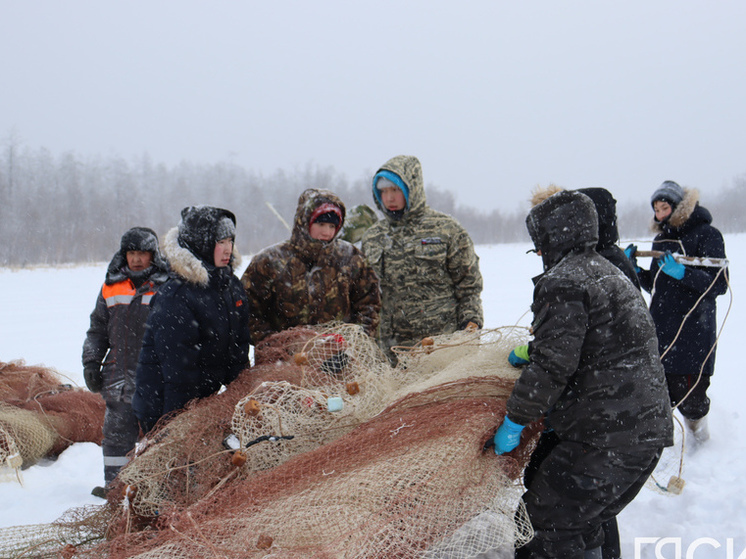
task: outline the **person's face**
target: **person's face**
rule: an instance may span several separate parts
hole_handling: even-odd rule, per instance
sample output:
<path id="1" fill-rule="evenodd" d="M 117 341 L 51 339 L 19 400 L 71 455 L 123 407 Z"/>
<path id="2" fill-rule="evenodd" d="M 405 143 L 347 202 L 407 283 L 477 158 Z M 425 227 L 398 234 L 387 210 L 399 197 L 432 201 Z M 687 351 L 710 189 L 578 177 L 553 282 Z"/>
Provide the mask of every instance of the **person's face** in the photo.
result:
<path id="1" fill-rule="evenodd" d="M 397 211 L 405 209 L 406 205 L 406 200 L 403 192 L 397 187 L 385 187 L 380 190 L 381 201 L 386 210 L 392 211 Z"/>
<path id="2" fill-rule="evenodd" d="M 332 223 L 324 223 L 314 222 L 309 229 L 310 237 L 316 240 L 329 241 L 333 239 L 337 231 L 336 226 Z"/>
<path id="3" fill-rule="evenodd" d="M 670 204 L 666 201 L 660 200 L 653 203 L 656 221 L 662 222 L 669 217 L 673 210 Z"/>
<path id="4" fill-rule="evenodd" d="M 233 249 L 233 239 L 229 237 L 221 240 L 216 243 L 214 251 L 214 262 L 215 266 L 221 268 L 229 265 Z"/>
<path id="5" fill-rule="evenodd" d="M 145 270 L 151 266 L 153 256 L 151 252 L 147 251 L 138 251 L 135 250 L 131 251 L 126 251 L 127 267 L 134 272 L 139 272 Z"/>

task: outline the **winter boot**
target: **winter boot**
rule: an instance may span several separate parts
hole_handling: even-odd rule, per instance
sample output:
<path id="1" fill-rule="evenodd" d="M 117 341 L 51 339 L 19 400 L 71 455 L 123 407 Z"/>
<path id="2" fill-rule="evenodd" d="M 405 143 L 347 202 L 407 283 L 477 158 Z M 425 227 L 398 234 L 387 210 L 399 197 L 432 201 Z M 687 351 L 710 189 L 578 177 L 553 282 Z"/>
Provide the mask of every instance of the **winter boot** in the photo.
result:
<path id="1" fill-rule="evenodd" d="M 108 490 L 106 487 L 99 486 L 95 486 L 91 492 L 92 495 L 98 497 L 102 499 L 106 499 L 107 498 Z"/>
<path id="2" fill-rule="evenodd" d="M 685 422 L 687 426 L 692 433 L 694 440 L 698 443 L 703 443 L 709 439 L 709 432 L 707 420 L 707 415 L 697 420 L 685 419 Z"/>

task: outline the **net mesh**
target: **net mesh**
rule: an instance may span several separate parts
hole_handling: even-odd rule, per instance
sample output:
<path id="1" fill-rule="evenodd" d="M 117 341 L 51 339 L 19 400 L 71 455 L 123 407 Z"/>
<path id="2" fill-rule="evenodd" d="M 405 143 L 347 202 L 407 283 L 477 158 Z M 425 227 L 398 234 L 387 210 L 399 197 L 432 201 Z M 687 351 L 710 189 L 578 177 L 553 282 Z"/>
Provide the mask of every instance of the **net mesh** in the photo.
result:
<path id="1" fill-rule="evenodd" d="M 344 557 L 377 558 L 471 557 L 502 546 L 520 544 L 531 537 L 531 527 L 518 504 L 521 493 L 520 476 L 542 427 L 537 423 L 526 428 L 520 447 L 501 457 L 483 449 L 505 412 L 505 403 L 519 372 L 507 365 L 507 353 L 528 336 L 524 329 L 508 328 L 457 333 L 425 340 L 413 348 L 399 348 L 399 365 L 392 368 L 375 343 L 356 326 L 333 324 L 284 331 L 256 348 L 256 363 L 221 393 L 190 404 L 184 411 L 163 420 L 136 449 L 133 460 L 121 471 L 102 510 L 89 514 L 93 520 L 81 544 L 61 541 L 55 552 L 74 545 L 76 557 L 142 558 L 261 557 Z M 0 551 L 6 538 L 13 538 L 0 530 Z M 75 529 L 86 525 L 85 514 Z"/>
<path id="2" fill-rule="evenodd" d="M 20 479 L 20 468 L 28 467 L 44 457 L 55 457 L 74 442 L 101 442 L 105 404 L 102 398 L 85 390 L 74 388 L 64 383 L 60 375 L 52 369 L 39 366 L 28 366 L 20 360 L 8 363 L 0 363 L 0 480 Z"/>

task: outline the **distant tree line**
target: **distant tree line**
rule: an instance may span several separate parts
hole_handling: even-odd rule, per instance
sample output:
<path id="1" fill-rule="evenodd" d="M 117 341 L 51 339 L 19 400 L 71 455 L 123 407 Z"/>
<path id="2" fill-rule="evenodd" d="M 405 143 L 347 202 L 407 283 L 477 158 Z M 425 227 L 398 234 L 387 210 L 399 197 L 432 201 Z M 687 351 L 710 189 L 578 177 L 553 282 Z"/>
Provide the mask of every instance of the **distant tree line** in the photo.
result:
<path id="1" fill-rule="evenodd" d="M 330 189 L 341 197 L 349 209 L 358 204 L 372 205 L 369 176 L 350 181 L 331 167 L 308 167 L 290 172 L 281 170 L 267 176 L 255 173 L 232 163 L 198 164 L 185 163 L 172 167 L 154 162 L 147 155 L 128 161 L 118 157 L 81 157 L 71 152 L 55 157 L 46 149 L 24 149 L 12 139 L 5 143 L 0 166 L 0 266 L 24 266 L 107 261 L 117 249 L 121 234 L 131 226 L 142 225 L 153 228 L 161 239 L 169 229 L 178 223 L 180 209 L 189 204 L 209 204 L 231 209 L 238 217 L 237 245 L 242 254 L 252 254 L 265 247 L 288 238 L 289 232 L 283 221 L 292 226 L 298 196 L 306 187 Z M 429 206 L 457 217 L 478 245 L 528 241 L 524 220 L 528 209 L 508 211 L 499 209 L 488 212 L 456 204 L 453 194 L 434 185 L 426 185 Z M 715 225 L 725 233 L 746 231 L 746 179 L 745 175 L 733 179 L 733 185 L 714 197 L 710 192 L 702 202 L 715 215 Z M 646 200 L 637 204 L 618 207 L 620 231 L 624 238 L 649 238 L 651 210 Z"/>

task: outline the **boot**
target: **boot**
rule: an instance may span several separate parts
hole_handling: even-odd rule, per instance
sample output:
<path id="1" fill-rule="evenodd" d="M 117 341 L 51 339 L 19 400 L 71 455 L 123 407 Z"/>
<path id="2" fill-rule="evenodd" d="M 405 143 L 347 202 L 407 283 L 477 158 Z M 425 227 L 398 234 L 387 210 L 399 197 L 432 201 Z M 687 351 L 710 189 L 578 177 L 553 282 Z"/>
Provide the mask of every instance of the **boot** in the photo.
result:
<path id="1" fill-rule="evenodd" d="M 685 419 L 685 423 L 691 432 L 694 438 L 697 443 L 703 443 L 709 439 L 709 432 L 707 420 L 707 415 L 697 420 Z"/>
<path id="2" fill-rule="evenodd" d="M 102 499 L 107 499 L 108 489 L 107 487 L 97 486 L 96 485 L 91 492 L 92 495 L 98 497 Z"/>

